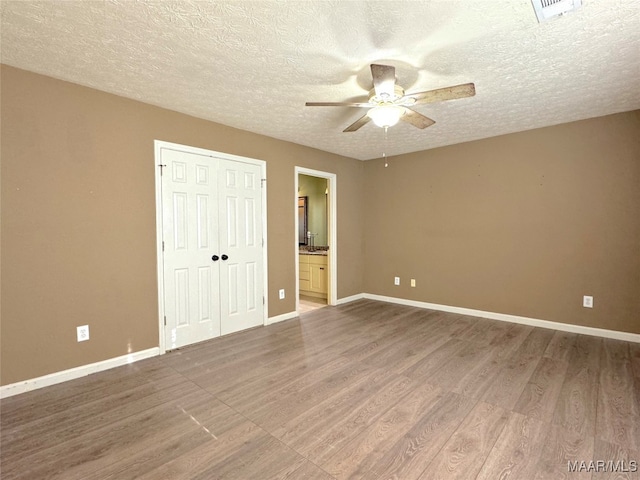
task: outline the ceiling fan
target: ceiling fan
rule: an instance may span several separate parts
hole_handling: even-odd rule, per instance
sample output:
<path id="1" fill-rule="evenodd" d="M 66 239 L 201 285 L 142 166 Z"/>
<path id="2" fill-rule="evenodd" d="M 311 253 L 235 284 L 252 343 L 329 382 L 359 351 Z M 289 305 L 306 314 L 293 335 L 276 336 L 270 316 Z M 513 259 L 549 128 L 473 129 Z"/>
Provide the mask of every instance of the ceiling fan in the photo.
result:
<path id="1" fill-rule="evenodd" d="M 386 65 L 370 64 L 374 87 L 369 93 L 368 101 L 364 102 L 306 102 L 305 106 L 340 106 L 364 108 L 369 108 L 366 114 L 347 127 L 343 132 L 354 132 L 370 121 L 383 128 L 387 128 L 394 125 L 401 120 L 421 129 L 431 126 L 435 121 L 409 108 L 411 106 L 475 96 L 475 87 L 473 83 L 469 83 L 427 91 L 406 94 L 403 88 L 396 84 L 395 67 Z"/>

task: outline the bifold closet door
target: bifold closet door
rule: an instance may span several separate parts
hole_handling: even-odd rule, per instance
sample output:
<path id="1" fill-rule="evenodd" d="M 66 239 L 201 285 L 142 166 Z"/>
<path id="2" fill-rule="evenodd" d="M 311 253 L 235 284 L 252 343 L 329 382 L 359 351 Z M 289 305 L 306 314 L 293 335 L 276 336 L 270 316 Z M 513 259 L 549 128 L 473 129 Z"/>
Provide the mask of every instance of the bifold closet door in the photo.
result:
<path id="1" fill-rule="evenodd" d="M 161 155 L 163 165 L 162 186 L 163 240 L 163 270 L 165 325 L 165 348 L 169 350 L 215 337 L 227 333 L 262 324 L 263 320 L 262 201 L 259 166 L 164 148 Z"/>

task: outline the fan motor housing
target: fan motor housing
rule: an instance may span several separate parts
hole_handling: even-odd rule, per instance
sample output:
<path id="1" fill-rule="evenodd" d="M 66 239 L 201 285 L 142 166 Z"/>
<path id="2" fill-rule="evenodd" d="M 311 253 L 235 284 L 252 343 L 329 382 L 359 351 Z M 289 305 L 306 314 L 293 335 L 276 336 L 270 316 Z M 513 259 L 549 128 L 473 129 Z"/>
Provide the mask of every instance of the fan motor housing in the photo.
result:
<path id="1" fill-rule="evenodd" d="M 376 95 L 375 89 L 371 89 L 369 93 L 369 102 L 373 105 L 379 105 L 383 104 L 394 103 L 399 100 L 403 98 L 405 94 L 405 92 L 403 88 L 396 84 L 394 87 L 394 93 L 392 97 L 386 98 L 381 98 Z"/>

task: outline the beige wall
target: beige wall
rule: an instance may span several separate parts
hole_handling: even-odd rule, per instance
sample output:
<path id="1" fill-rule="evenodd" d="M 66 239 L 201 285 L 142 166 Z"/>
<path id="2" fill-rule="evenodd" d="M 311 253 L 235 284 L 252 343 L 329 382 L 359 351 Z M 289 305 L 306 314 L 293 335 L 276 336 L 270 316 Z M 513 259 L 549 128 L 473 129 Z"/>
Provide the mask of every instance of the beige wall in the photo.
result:
<path id="1" fill-rule="evenodd" d="M 336 173 L 338 180 L 338 298 L 362 292 L 362 162 L 262 136 L 5 66 L 1 69 L 2 241 L 1 381 L 4 385 L 158 346 L 155 222 L 154 139 L 173 142 L 266 160 L 268 183 L 268 219 L 269 317 L 295 311 L 295 216 L 294 165 Z M 91 341 L 76 343 L 76 326 L 90 324 Z M 288 293 L 286 300 L 278 300 L 277 290 L 284 287 Z"/>
<path id="2" fill-rule="evenodd" d="M 388 169 L 379 161 L 366 162 L 366 184 L 364 289 L 369 293 L 613 330 L 640 333 L 640 111 L 636 111 L 514 134 L 390 158 Z M 582 295 L 594 296 L 594 309 L 582 308 Z M 401 276 L 401 286 L 393 286 L 393 276 Z M 408 285 L 412 277 L 418 282 L 414 289 Z"/>

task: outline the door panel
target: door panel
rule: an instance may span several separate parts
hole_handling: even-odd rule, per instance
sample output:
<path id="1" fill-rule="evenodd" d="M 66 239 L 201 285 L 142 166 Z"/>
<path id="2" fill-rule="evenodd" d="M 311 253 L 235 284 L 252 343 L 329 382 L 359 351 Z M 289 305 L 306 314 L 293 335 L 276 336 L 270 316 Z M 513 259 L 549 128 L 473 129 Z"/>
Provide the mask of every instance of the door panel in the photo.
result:
<path id="1" fill-rule="evenodd" d="M 189 325 L 189 273 L 188 269 L 175 268 L 174 271 L 174 284 L 175 292 L 174 290 L 175 304 L 175 322 L 177 327 L 185 326 Z"/>
<path id="2" fill-rule="evenodd" d="M 211 268 L 207 267 L 199 267 L 198 271 L 199 275 L 198 281 L 199 291 L 198 299 L 199 299 L 198 321 L 201 322 L 212 321 L 212 299 L 208 292 L 213 292 L 212 287 Z"/>
<path id="3" fill-rule="evenodd" d="M 173 349 L 220 335 L 220 323 L 218 303 L 219 287 L 219 265 L 210 258 L 218 251 L 216 227 L 218 218 L 216 170 L 207 164 L 209 157 L 162 148 L 162 163 L 168 167 L 162 178 L 163 224 L 164 251 L 163 256 L 164 289 L 165 293 L 164 305 L 166 318 L 165 345 L 167 350 Z"/>
<path id="4" fill-rule="evenodd" d="M 226 218 L 226 222 L 220 222 L 225 227 L 220 236 L 220 251 L 230 257 L 221 263 L 222 277 L 228 280 L 221 283 L 221 327 L 222 335 L 262 324 L 264 312 L 263 297 L 262 234 L 262 195 L 260 181 L 260 167 L 256 165 L 220 159 L 221 178 L 220 193 L 221 218 Z"/>
<path id="5" fill-rule="evenodd" d="M 209 227 L 211 214 L 209 206 L 209 197 L 204 195 L 198 194 L 200 195 L 196 195 L 197 205 L 197 241 L 199 249 L 209 249 L 210 245 L 209 241 L 210 231 Z"/>

